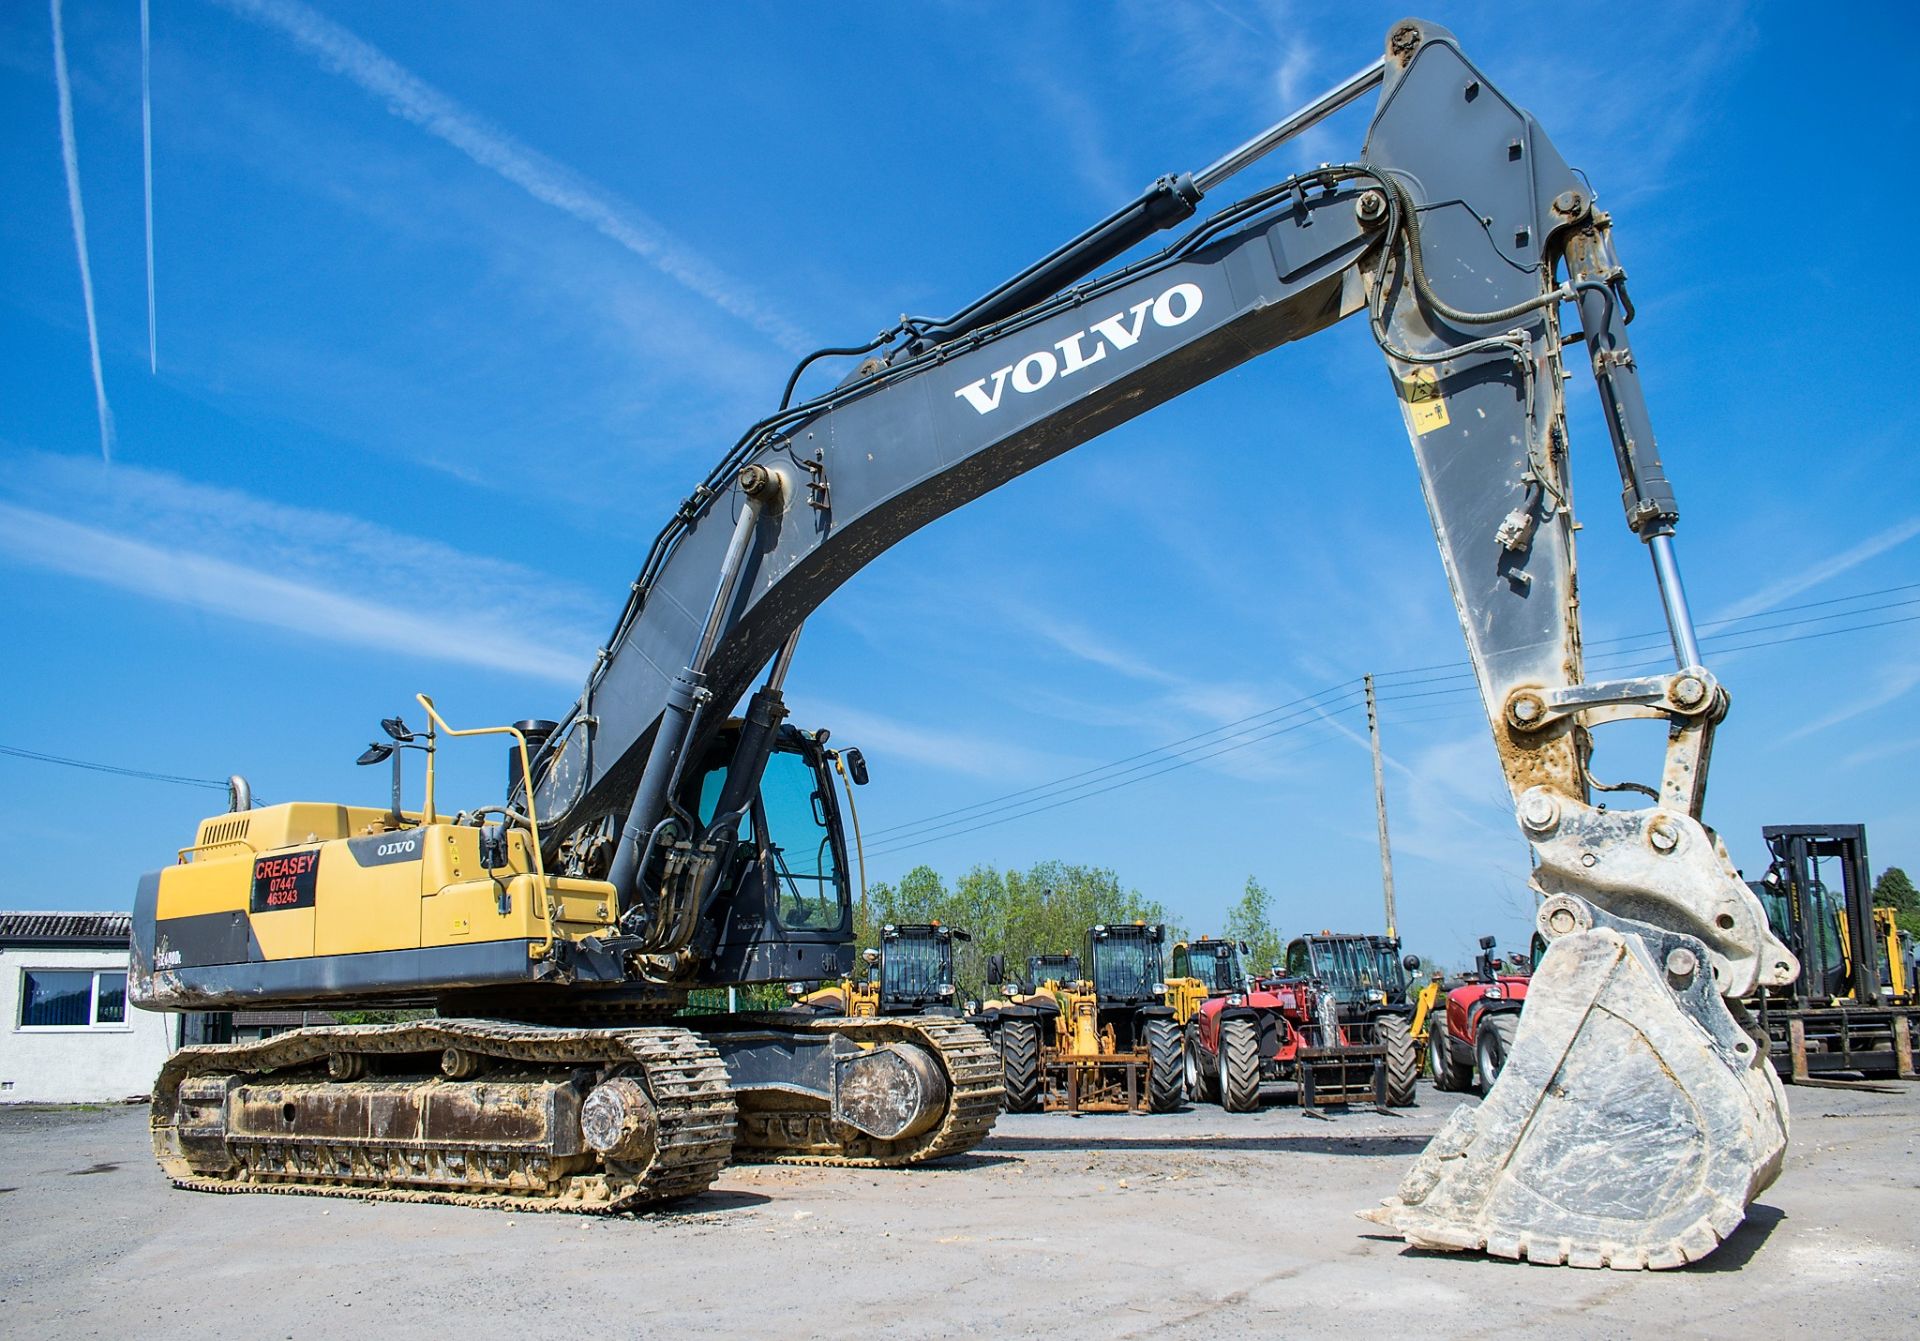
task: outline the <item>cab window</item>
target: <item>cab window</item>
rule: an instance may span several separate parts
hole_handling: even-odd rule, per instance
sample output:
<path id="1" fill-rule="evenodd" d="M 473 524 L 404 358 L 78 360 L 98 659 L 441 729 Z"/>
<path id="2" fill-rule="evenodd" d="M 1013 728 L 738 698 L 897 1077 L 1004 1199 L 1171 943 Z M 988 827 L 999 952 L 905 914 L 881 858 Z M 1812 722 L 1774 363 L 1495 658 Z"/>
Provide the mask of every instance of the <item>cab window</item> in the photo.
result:
<path id="1" fill-rule="evenodd" d="M 782 927 L 828 929 L 841 925 L 840 870 L 833 840 L 831 801 L 822 778 L 803 755 L 778 750 L 770 757 L 761 784 L 761 803 L 769 861 L 776 888 L 775 914 Z"/>

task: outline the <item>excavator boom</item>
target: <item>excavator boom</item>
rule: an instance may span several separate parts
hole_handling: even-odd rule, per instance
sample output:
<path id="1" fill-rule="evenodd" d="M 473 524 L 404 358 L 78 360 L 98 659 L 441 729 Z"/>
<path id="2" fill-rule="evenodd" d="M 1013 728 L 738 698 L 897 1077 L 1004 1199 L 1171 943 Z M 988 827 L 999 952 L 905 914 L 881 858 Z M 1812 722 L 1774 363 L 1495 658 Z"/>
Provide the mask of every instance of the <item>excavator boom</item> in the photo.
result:
<path id="1" fill-rule="evenodd" d="M 1777 1169 L 1787 1129 L 1778 1083 L 1724 999 L 1791 979 L 1797 968 L 1701 815 L 1712 737 L 1729 699 L 1702 663 L 1673 552 L 1678 509 L 1660 461 L 1626 329 L 1633 312 L 1606 215 L 1530 115 L 1503 96 L 1441 27 L 1410 20 L 1391 29 L 1382 60 L 1200 172 L 1168 175 L 1131 204 L 948 319 L 908 318 L 856 353 L 866 357 L 836 388 L 756 423 L 680 507 L 652 545 L 631 597 L 578 702 L 546 739 L 508 813 L 536 812 L 544 870 L 610 886 L 620 934 L 595 941 L 595 962 L 669 977 L 709 957 L 729 910 L 728 858 L 781 725 L 781 687 L 802 623 L 842 582 L 912 531 L 1117 425 L 1256 357 L 1353 316 L 1367 321 L 1398 398 L 1498 754 L 1535 857 L 1545 953 L 1512 1056 L 1486 1103 L 1457 1113 L 1390 1202 L 1373 1214 L 1417 1244 L 1584 1265 L 1673 1266 L 1711 1251 Z M 1645 543 L 1675 652 L 1671 672 L 1628 680 L 1588 680 L 1582 662 L 1562 356 L 1562 312 L 1576 310 L 1622 484 L 1626 523 Z M 1157 254 L 1085 279 L 1153 232 L 1186 223 L 1220 183 L 1328 112 L 1378 88 L 1378 104 L 1360 157 L 1289 178 L 1215 211 Z M 1642 809 L 1594 806 L 1588 765 L 1598 728 L 1635 717 L 1666 723 L 1664 772 Z M 1295 418 L 1280 421 L 1271 458 L 1248 467 L 1247 486 L 1309 520 L 1311 469 L 1334 470 Z M 712 807 L 690 805 L 687 775 L 764 668 Z"/>

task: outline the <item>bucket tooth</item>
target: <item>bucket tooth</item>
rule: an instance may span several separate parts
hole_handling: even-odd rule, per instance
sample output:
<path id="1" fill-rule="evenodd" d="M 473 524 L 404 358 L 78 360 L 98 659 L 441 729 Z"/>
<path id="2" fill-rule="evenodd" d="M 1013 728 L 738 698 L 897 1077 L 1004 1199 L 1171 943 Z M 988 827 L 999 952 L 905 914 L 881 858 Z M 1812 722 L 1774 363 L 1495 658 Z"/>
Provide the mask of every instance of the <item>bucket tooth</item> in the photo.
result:
<path id="1" fill-rule="evenodd" d="M 1407 1174 L 1397 1195 L 1363 1216 L 1398 1231 L 1413 1247 L 1472 1252 L 1535 1263 L 1625 1269 L 1678 1267 L 1706 1256 L 1743 1221 L 1748 1203 L 1777 1177 L 1788 1135 L 1784 1094 L 1761 1048 L 1741 1029 L 1706 980 L 1676 991 L 1643 935 L 1598 926 L 1553 940 L 1531 981 L 1512 1053 L 1484 1102 L 1457 1109 Z"/>

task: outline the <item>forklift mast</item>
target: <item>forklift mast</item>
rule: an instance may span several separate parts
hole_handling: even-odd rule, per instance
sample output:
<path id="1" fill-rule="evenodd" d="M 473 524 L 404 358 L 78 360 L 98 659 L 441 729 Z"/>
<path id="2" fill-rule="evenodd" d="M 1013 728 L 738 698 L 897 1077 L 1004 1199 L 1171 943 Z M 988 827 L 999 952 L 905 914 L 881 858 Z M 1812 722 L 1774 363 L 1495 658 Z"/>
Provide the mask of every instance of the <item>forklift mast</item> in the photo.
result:
<path id="1" fill-rule="evenodd" d="M 1803 971 L 1791 990 L 1796 1003 L 1848 997 L 1865 1006 L 1882 1003 L 1881 953 L 1875 944 L 1872 888 L 1864 825 L 1853 824 L 1763 826 L 1762 833 L 1772 861 L 1759 892 L 1780 937 L 1799 958 Z M 1839 890 L 1834 889 L 1827 876 L 1838 870 Z"/>

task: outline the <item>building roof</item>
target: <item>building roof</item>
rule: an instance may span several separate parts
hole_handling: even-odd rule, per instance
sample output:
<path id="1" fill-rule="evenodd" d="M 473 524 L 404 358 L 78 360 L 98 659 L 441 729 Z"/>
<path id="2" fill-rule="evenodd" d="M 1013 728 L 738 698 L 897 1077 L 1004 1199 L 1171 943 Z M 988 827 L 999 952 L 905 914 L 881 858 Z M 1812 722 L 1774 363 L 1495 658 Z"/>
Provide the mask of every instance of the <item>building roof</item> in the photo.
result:
<path id="1" fill-rule="evenodd" d="M 123 912 L 0 912 L 0 945 L 11 944 L 90 946 L 120 948 L 128 946 L 131 936 L 131 915 Z"/>

